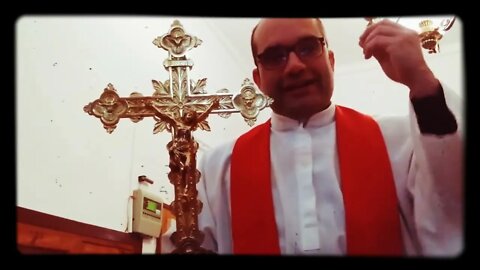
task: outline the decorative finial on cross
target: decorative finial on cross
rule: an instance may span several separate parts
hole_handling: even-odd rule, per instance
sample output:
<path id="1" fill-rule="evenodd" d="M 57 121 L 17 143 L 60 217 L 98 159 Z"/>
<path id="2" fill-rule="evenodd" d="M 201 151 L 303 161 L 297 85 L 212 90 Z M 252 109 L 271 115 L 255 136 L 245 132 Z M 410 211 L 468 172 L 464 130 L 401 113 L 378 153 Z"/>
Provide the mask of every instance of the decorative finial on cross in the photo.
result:
<path id="1" fill-rule="evenodd" d="M 187 51 L 198 46 L 202 43 L 202 40 L 194 36 L 186 34 L 181 24 L 178 20 L 174 20 L 171 27 L 170 31 L 166 34 L 160 37 L 157 37 L 153 42 L 157 47 L 162 48 L 169 52 L 172 56 L 176 57 L 180 57 L 184 56 Z"/>

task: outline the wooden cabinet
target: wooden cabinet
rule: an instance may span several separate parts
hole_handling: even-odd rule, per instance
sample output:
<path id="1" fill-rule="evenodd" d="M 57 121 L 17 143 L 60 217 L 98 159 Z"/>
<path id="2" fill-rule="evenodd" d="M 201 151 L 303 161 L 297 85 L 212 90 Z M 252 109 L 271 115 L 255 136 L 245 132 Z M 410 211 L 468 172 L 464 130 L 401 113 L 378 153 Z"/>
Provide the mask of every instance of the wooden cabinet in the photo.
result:
<path id="1" fill-rule="evenodd" d="M 141 254 L 142 246 L 142 239 L 140 235 L 129 233 L 125 233 L 91 225 L 70 220 L 31 210 L 25 208 L 17 207 L 17 247 L 19 252 L 23 254 L 55 254 L 59 253 L 76 254 Z"/>

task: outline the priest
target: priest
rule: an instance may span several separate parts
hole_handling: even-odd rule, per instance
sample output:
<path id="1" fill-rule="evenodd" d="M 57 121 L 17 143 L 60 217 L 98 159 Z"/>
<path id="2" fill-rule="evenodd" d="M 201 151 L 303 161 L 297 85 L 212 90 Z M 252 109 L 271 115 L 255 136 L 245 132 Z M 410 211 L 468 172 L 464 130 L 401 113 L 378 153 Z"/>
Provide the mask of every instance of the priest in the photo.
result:
<path id="1" fill-rule="evenodd" d="M 205 154 L 200 161 L 201 179 L 199 185 L 199 198 L 204 204 L 198 223 L 205 236 L 203 246 L 221 254 L 292 254 L 370 256 L 457 256 L 463 249 L 463 137 L 460 129 L 461 101 L 437 79 L 425 61 L 417 33 L 393 22 L 383 21 L 368 27 L 360 37 L 359 43 L 366 59 L 376 59 L 385 73 L 391 80 L 403 84 L 409 89 L 410 108 L 408 117 L 389 117 L 375 118 L 332 102 L 335 59 L 333 51 L 329 49 L 327 35 L 320 19 L 282 19 L 262 19 L 252 32 L 251 43 L 254 63 L 253 78 L 262 92 L 274 99 L 271 118 L 238 138 Z"/>

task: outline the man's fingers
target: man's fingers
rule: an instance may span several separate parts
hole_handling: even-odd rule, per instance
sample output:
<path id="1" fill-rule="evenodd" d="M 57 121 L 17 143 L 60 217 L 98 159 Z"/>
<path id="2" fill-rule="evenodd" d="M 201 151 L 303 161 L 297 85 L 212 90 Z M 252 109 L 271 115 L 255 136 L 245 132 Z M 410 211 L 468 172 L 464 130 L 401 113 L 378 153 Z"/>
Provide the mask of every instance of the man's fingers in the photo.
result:
<path id="1" fill-rule="evenodd" d="M 388 37 L 392 37 L 399 33 L 399 31 L 398 30 L 388 26 L 387 27 L 383 26 L 379 26 L 381 27 L 376 27 L 376 28 L 372 30 L 368 36 L 365 36 L 363 40 L 360 40 L 359 45 L 362 47 L 373 39 L 377 37 L 384 36 Z"/>
<path id="2" fill-rule="evenodd" d="M 379 22 L 372 25 L 368 27 L 360 37 L 359 40 L 359 44 L 362 48 L 364 44 L 370 39 L 378 35 L 381 35 L 392 36 L 396 34 L 400 33 L 401 29 L 398 24 L 394 23 L 389 20 L 383 20 Z"/>
<path id="3" fill-rule="evenodd" d="M 362 45 L 365 59 L 369 59 L 372 55 L 376 57 L 379 61 L 389 50 L 389 47 L 394 43 L 396 39 L 394 37 L 390 36 L 375 36 Z M 379 58 L 375 56 L 377 56 L 382 56 Z"/>

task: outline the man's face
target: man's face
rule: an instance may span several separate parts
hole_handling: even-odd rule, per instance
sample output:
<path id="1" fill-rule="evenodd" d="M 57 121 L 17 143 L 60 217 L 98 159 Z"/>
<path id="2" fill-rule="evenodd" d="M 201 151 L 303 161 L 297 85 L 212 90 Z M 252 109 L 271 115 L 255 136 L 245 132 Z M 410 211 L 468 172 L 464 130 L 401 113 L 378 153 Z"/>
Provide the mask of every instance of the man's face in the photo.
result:
<path id="1" fill-rule="evenodd" d="M 274 99 L 272 110 L 278 113 L 300 121 L 307 120 L 311 115 L 324 109 L 329 106 L 333 90 L 333 73 L 334 59 L 333 52 L 328 51 L 322 40 L 323 34 L 316 19 L 269 19 L 261 22 L 254 35 L 254 43 L 257 49 L 257 58 L 258 66 L 253 72 L 253 76 L 256 83 L 263 92 Z"/>

